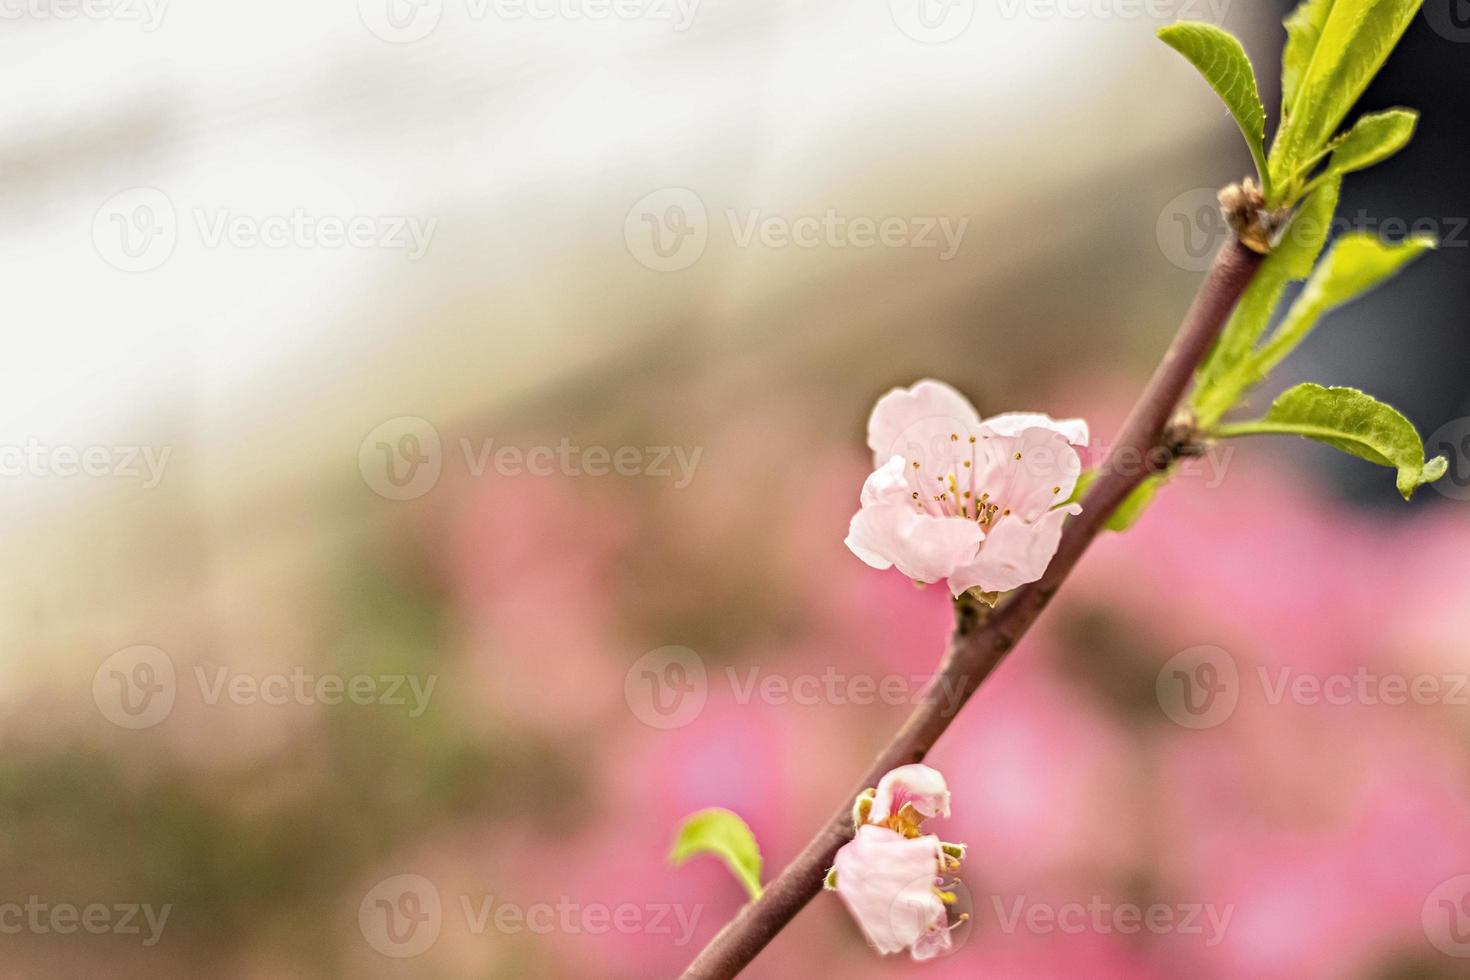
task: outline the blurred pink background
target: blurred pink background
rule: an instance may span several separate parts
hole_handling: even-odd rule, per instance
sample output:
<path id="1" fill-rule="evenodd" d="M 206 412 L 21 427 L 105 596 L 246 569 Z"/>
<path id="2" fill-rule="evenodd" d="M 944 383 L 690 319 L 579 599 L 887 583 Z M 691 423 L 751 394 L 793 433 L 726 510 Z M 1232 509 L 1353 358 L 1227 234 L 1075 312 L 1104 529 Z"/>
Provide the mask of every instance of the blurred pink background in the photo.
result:
<path id="1" fill-rule="evenodd" d="M 120 19 L 7 20 L 0 62 L 18 97 L 0 111 L 0 237 L 12 326 L 0 389 L 0 453 L 39 444 L 46 467 L 0 480 L 0 978 L 638 978 L 674 976 L 743 902 L 742 890 L 713 858 L 668 866 L 676 825 L 705 806 L 736 810 L 758 834 L 769 880 L 794 856 L 901 722 L 940 659 L 951 618 L 947 595 L 865 567 L 842 544 L 869 462 L 863 424 L 879 394 L 929 375 L 955 383 L 985 414 L 1022 409 L 1087 418 L 1108 443 L 1193 292 L 1211 240 L 1195 206 L 1250 165 L 1228 118 L 1144 16 L 1049 17 L 1027 5 L 983 6 L 955 38 L 916 37 L 904 4 L 706 0 L 692 24 L 476 19 L 459 3 L 421 40 L 388 37 L 373 5 L 269 3 L 176 5 L 149 31 Z M 749 976 L 1443 980 L 1470 975 L 1470 532 L 1465 247 L 1447 246 L 1364 303 L 1334 315 L 1278 380 L 1358 384 L 1397 403 L 1454 463 L 1453 481 L 1403 505 L 1386 471 L 1294 441 L 1225 446 L 1168 487 L 1134 531 L 1101 539 L 1058 599 L 929 759 L 949 777 L 955 814 L 934 831 L 970 845 L 956 952 L 928 965 L 874 955 L 834 895 L 819 896 L 751 967 Z M 1345 209 L 1408 219 L 1462 215 L 1464 42 L 1426 18 L 1365 102 L 1427 109 L 1414 147 L 1346 188 Z M 427 252 L 207 243 L 195 219 L 292 213 L 436 220 Z M 787 221 L 827 213 L 967 221 L 959 250 L 740 242 L 749 214 Z M 693 190 L 706 212 L 707 247 L 687 268 L 663 269 L 642 235 L 645 196 Z M 178 218 L 176 249 L 140 270 L 107 237 L 118 195 L 151 187 Z M 60 475 L 58 447 L 168 451 L 158 480 Z M 1268 81 L 1282 40 L 1278 4 L 1223 6 Z"/>

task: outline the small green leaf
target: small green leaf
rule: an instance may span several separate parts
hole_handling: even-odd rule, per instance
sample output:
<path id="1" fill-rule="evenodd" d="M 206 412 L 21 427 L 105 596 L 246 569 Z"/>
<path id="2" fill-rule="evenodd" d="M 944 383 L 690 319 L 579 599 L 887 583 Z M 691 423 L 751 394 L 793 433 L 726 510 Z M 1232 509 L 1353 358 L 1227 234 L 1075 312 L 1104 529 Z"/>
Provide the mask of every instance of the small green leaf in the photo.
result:
<path id="1" fill-rule="evenodd" d="M 1168 478 L 1166 474 L 1159 474 L 1149 477 L 1129 494 L 1110 516 L 1105 526 L 1108 531 L 1124 532 L 1130 529 L 1142 516 Z"/>
<path id="2" fill-rule="evenodd" d="M 1229 109 L 1244 136 L 1257 165 L 1259 175 L 1269 197 L 1270 174 L 1265 155 L 1265 110 L 1260 98 L 1258 84 L 1251 64 L 1239 40 L 1219 27 L 1200 22 L 1182 22 L 1160 29 L 1158 36 L 1193 64 Z"/>
<path id="3" fill-rule="evenodd" d="M 1419 10 L 1423 0 L 1311 0 L 1287 21 L 1290 38 L 1283 64 L 1283 79 L 1287 102 L 1270 158 L 1273 183 L 1281 198 L 1268 195 L 1270 205 L 1289 204 L 1294 182 L 1327 145 L 1347 114 L 1380 69 Z"/>
<path id="4" fill-rule="evenodd" d="M 760 899 L 762 893 L 761 878 L 762 860 L 758 845 L 752 831 L 737 814 L 722 808 L 710 808 L 698 812 L 687 818 L 679 830 L 668 860 L 677 867 L 693 855 L 705 853 L 720 857 L 754 900 Z"/>
<path id="5" fill-rule="evenodd" d="M 1246 290 L 1211 353 L 1199 371 L 1192 403 L 1200 425 L 1211 425 L 1235 404 L 1247 386 L 1246 379 L 1233 374 L 1246 360 L 1269 325 L 1272 315 L 1288 284 L 1308 278 L 1326 243 L 1338 201 L 1340 180 L 1330 179 L 1309 196 L 1292 220 Z"/>
<path id="6" fill-rule="evenodd" d="M 1160 474 L 1150 477 L 1125 498 L 1112 513 L 1104 525 L 1105 530 L 1120 532 L 1130 529 L 1151 502 L 1158 489 L 1167 479 L 1166 475 Z M 1095 482 L 1100 474 L 1097 469 L 1087 469 L 1079 476 L 1076 487 L 1071 497 L 1063 506 L 1080 501 L 1088 488 Z"/>
<path id="7" fill-rule="evenodd" d="M 1262 420 L 1223 426 L 1215 433 L 1222 437 L 1269 434 L 1294 434 L 1318 441 L 1379 465 L 1397 468 L 1397 488 L 1406 501 L 1411 498 L 1416 488 L 1444 476 L 1449 462 L 1442 456 L 1426 463 L 1423 444 L 1411 422 L 1393 408 L 1356 389 L 1303 384 L 1282 393 Z"/>
<path id="8" fill-rule="evenodd" d="M 1396 109 L 1363 116 L 1334 147 L 1327 174 L 1344 174 L 1364 169 L 1383 161 L 1403 149 L 1413 137 L 1419 114 L 1413 110 Z"/>

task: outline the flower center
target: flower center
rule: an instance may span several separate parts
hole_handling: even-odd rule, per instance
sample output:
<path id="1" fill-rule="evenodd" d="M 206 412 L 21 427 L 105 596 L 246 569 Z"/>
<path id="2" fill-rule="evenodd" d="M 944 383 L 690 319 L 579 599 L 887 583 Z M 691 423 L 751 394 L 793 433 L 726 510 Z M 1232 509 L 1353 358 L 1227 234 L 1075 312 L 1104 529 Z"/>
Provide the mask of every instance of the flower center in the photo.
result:
<path id="1" fill-rule="evenodd" d="M 938 517 L 958 517 L 975 521 L 983 527 L 990 527 L 1002 518 L 1011 514 L 1011 509 L 988 490 L 982 490 L 978 481 L 988 476 L 991 471 L 989 437 L 980 438 L 952 433 L 948 437 L 947 451 L 932 454 L 927 460 L 913 459 L 908 461 L 908 481 L 911 488 L 911 497 L 920 513 Z"/>

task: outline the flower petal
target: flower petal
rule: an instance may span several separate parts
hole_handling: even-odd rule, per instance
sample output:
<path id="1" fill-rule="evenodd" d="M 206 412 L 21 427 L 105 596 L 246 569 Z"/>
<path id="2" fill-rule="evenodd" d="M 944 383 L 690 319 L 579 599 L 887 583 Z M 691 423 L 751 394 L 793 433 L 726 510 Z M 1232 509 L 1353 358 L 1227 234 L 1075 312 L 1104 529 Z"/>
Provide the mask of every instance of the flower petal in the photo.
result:
<path id="1" fill-rule="evenodd" d="M 981 424 L 980 416 L 967 399 L 950 385 L 934 380 L 923 380 L 906 389 L 895 388 L 880 398 L 873 410 L 868 423 L 868 445 L 874 454 L 874 466 L 880 466 L 895 455 L 914 456 L 906 451 L 907 445 L 914 440 L 913 428 L 920 423 L 929 423 L 925 428 L 938 427 L 949 431 L 969 433 Z"/>
<path id="2" fill-rule="evenodd" d="M 1044 414 L 1036 413 L 1013 412 L 1000 414 L 984 420 L 983 425 L 996 435 L 1007 436 L 1016 436 L 1028 428 L 1043 428 L 1052 430 L 1064 436 L 1074 446 L 1086 446 L 1091 439 L 1087 422 L 1080 418 L 1056 420 Z"/>
<path id="3" fill-rule="evenodd" d="M 898 813 L 905 804 L 911 804 L 918 813 L 925 817 L 950 816 L 950 795 L 945 778 L 939 771 L 922 764 L 911 764 L 896 768 L 884 775 L 878 784 L 869 817 L 869 822 L 878 823 Z"/>
<path id="4" fill-rule="evenodd" d="M 1002 517 L 1015 516 L 1028 523 L 1037 521 L 1054 506 L 1069 499 L 1082 469 L 1080 457 L 1064 436 L 1052 429 L 1032 427 L 1013 437 L 992 437 L 986 445 L 990 448 L 986 470 L 977 478 L 976 490 L 988 493 L 990 501 L 1004 508 Z"/>
<path id="5" fill-rule="evenodd" d="M 894 456 L 885 464 L 881 466 L 868 477 L 863 486 L 860 499 L 863 506 L 875 505 L 882 503 L 894 503 L 909 497 L 911 490 L 907 476 L 905 459 L 901 456 Z"/>
<path id="6" fill-rule="evenodd" d="M 895 566 L 911 579 L 926 584 L 943 580 L 958 568 L 973 561 L 985 533 L 974 521 L 957 518 L 935 517 L 919 513 L 907 502 L 864 505 L 852 519 L 846 543 L 850 550 L 871 567 L 884 569 Z"/>
<path id="7" fill-rule="evenodd" d="M 1058 548 L 1063 524 L 1067 516 L 1081 513 L 1081 505 L 1072 504 L 1047 512 L 1040 520 L 1030 524 L 1017 520 L 1001 520 L 990 532 L 976 560 L 949 576 L 949 586 L 956 597 L 973 587 L 986 592 L 1006 592 L 1042 578 Z"/>
<path id="8" fill-rule="evenodd" d="M 856 837 L 838 851 L 834 861 L 838 893 L 870 942 L 883 954 L 896 953 L 923 943 L 926 955 L 934 955 L 935 938 L 929 935 L 936 930 L 947 932 L 947 910 L 933 888 L 939 876 L 942 853 L 939 838 L 929 835 L 911 839 L 885 828 L 867 825 L 858 829 Z"/>

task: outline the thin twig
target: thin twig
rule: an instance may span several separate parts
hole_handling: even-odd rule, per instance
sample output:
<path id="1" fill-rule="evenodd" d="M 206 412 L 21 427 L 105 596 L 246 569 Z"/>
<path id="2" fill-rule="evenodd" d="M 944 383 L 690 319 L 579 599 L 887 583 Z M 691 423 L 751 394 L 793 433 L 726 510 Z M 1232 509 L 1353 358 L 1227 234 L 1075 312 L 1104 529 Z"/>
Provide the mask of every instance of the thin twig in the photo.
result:
<path id="1" fill-rule="evenodd" d="M 1082 501 L 1083 513 L 1068 522 L 1057 552 L 1041 580 L 1021 588 L 987 619 L 975 602 L 956 602 L 956 624 L 942 668 L 925 693 L 954 692 L 958 697 L 927 696 L 840 805 L 831 819 L 753 904 L 747 905 L 704 949 L 683 975 L 686 980 L 727 980 L 740 972 L 819 891 L 837 850 L 852 837 L 852 799 L 894 767 L 921 761 L 971 696 L 1033 624 L 1119 504 L 1150 475 L 1170 466 L 1180 447 L 1170 424 L 1196 369 L 1210 349 L 1232 309 L 1260 266 L 1263 257 L 1232 238 L 1220 251 L 1172 343 L 1130 415 L 1117 442 Z"/>

